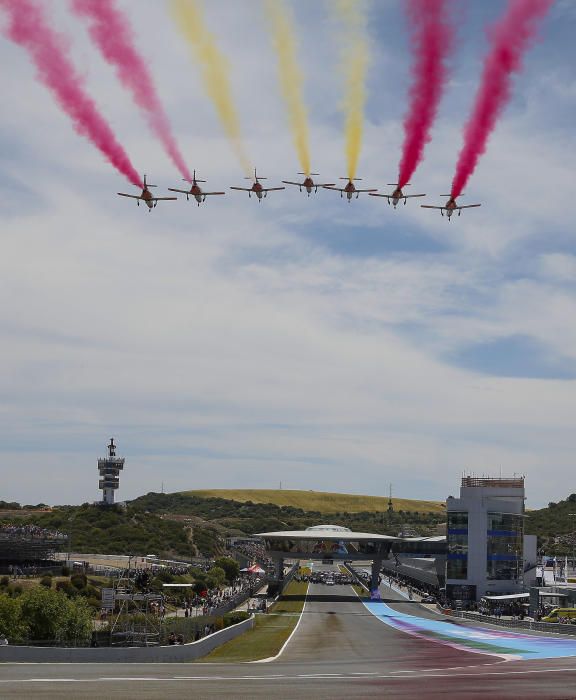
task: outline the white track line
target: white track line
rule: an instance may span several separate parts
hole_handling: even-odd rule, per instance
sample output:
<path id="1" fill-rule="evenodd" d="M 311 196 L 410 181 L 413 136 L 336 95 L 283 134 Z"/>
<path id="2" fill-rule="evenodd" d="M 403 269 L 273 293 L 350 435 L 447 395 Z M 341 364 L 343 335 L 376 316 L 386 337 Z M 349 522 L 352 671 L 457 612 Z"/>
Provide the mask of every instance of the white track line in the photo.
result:
<path id="1" fill-rule="evenodd" d="M 302 620 L 306 605 L 307 601 L 307 597 L 310 584 L 308 584 L 306 591 L 304 604 L 298 620 L 293 630 L 281 648 L 277 655 L 263 659 L 257 660 L 248 663 L 266 663 L 271 662 L 279 658 L 289 643 L 296 632 Z"/>

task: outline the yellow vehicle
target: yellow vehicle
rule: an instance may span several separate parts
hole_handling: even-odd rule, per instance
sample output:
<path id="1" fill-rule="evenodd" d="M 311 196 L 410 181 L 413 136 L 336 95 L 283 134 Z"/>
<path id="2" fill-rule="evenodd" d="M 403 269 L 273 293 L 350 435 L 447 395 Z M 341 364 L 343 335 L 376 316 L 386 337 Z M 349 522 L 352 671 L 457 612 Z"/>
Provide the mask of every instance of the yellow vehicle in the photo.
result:
<path id="1" fill-rule="evenodd" d="M 559 620 L 559 618 L 563 618 L 576 619 L 576 608 L 555 608 L 546 616 L 540 619 L 542 622 L 557 623 Z"/>

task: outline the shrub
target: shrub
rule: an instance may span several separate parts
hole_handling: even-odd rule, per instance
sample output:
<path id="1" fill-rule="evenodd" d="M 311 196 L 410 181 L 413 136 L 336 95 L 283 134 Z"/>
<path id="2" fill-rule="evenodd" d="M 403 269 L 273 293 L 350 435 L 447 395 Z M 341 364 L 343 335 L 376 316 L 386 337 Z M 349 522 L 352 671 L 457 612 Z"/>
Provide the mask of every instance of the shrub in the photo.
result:
<path id="1" fill-rule="evenodd" d="M 224 623 L 224 627 L 228 627 L 243 621 L 250 618 L 250 614 L 245 611 L 233 611 L 235 612 L 226 613 L 223 618 Z"/>
<path id="2" fill-rule="evenodd" d="M 63 567 L 62 565 L 61 574 L 63 576 L 70 576 L 70 569 L 68 566 L 64 565 Z"/>
<path id="3" fill-rule="evenodd" d="M 78 593 L 78 589 L 69 581 L 61 581 L 56 583 L 56 590 L 64 592 L 68 597 L 76 597 Z"/>
<path id="4" fill-rule="evenodd" d="M 75 588 L 79 590 L 85 588 L 87 584 L 87 579 L 86 575 L 80 573 L 76 573 L 71 576 L 70 581 Z"/>
<path id="5" fill-rule="evenodd" d="M 2 576 L 0 579 L 0 586 L 4 587 L 9 585 L 9 577 L 7 576 Z"/>
<path id="6" fill-rule="evenodd" d="M 52 586 L 52 577 L 48 575 L 44 576 L 40 579 L 40 585 L 46 588 L 51 588 Z"/>

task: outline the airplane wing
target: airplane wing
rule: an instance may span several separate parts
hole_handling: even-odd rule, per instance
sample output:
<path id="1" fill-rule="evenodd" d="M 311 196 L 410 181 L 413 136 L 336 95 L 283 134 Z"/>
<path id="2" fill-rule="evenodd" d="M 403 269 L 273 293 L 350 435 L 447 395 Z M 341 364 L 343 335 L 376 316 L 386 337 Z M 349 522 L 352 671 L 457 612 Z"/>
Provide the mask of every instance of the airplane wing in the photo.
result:
<path id="1" fill-rule="evenodd" d="M 369 192 L 370 196 L 380 197 L 391 198 L 391 195 L 379 193 Z"/>
<path id="2" fill-rule="evenodd" d="M 343 188 L 339 188 L 334 186 L 328 185 L 323 185 L 323 188 L 341 192 L 345 192 L 345 189 Z"/>
<path id="3" fill-rule="evenodd" d="M 356 189 L 355 192 L 358 193 L 370 193 L 377 192 L 377 188 L 373 188 L 371 189 Z"/>
<path id="4" fill-rule="evenodd" d="M 246 188 L 240 187 L 230 186 L 230 189 L 235 190 L 242 191 L 251 192 L 253 191 L 252 188 Z"/>
<path id="5" fill-rule="evenodd" d="M 482 205 L 480 204 L 472 204 L 470 205 L 466 205 L 458 206 L 457 209 L 461 209 L 470 208 L 479 207 Z"/>
<path id="6" fill-rule="evenodd" d="M 443 210 L 446 208 L 443 206 L 424 205 L 420 205 L 422 209 L 423 208 L 426 208 Z"/>
<path id="7" fill-rule="evenodd" d="M 139 200 L 143 199 L 140 195 L 136 195 L 121 193 L 116 193 L 120 196 L 137 199 Z"/>
<path id="8" fill-rule="evenodd" d="M 154 196 L 153 201 L 177 201 L 178 198 L 176 197 L 155 197 Z"/>
<path id="9" fill-rule="evenodd" d="M 202 192 L 202 196 L 215 195 L 225 195 L 225 192 Z"/>
<path id="10" fill-rule="evenodd" d="M 275 187 L 273 188 L 263 188 L 262 192 L 277 191 L 284 190 L 287 188 L 283 187 Z"/>
<path id="11" fill-rule="evenodd" d="M 322 187 L 327 188 L 332 187 L 336 184 L 334 183 L 325 183 L 323 184 L 316 184 L 313 186 L 318 187 Z"/>
<path id="12" fill-rule="evenodd" d="M 186 194 L 190 194 L 190 192 L 189 190 L 185 190 L 173 188 L 167 188 L 169 191 L 181 193 Z"/>
<path id="13" fill-rule="evenodd" d="M 293 185 L 298 186 L 304 186 L 303 183 L 288 181 L 281 181 L 285 184 Z M 316 186 L 315 184 L 314 186 Z M 318 186 L 320 186 L 319 184 Z"/>
<path id="14" fill-rule="evenodd" d="M 426 196 L 426 194 L 413 194 L 409 195 L 402 195 L 402 198 L 405 199 L 409 198 L 422 197 Z"/>

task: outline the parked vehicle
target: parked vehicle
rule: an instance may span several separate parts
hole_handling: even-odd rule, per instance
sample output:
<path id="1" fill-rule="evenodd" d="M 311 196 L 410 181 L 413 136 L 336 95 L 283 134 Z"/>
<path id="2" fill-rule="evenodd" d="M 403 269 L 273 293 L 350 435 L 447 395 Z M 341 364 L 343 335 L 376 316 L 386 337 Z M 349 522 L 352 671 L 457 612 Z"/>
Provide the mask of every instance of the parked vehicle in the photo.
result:
<path id="1" fill-rule="evenodd" d="M 561 618 L 572 620 L 572 619 L 576 619 L 576 608 L 554 608 L 549 614 L 542 618 L 542 622 L 558 623 Z"/>

